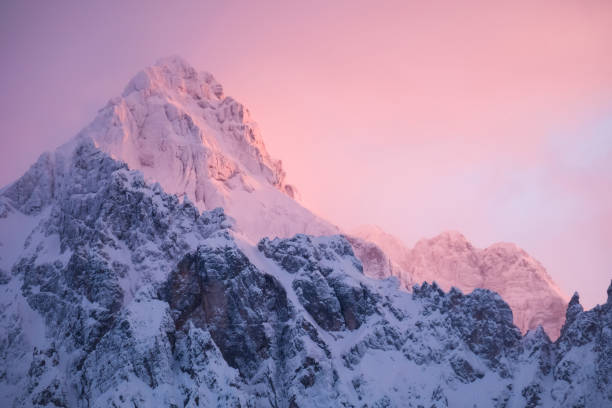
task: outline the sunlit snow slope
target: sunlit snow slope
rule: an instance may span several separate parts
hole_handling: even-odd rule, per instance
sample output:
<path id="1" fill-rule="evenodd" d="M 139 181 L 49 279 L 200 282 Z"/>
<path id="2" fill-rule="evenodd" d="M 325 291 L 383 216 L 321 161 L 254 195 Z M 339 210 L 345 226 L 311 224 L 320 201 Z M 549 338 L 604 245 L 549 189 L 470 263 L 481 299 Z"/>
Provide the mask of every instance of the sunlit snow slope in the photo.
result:
<path id="1" fill-rule="evenodd" d="M 81 137 L 92 137 L 103 151 L 127 163 L 130 168 L 142 171 L 146 180 L 160 183 L 166 192 L 181 196 L 185 195 L 201 210 L 223 207 L 227 213 L 237 221 L 237 229 L 254 241 L 266 236 L 288 237 L 297 233 L 330 234 L 339 232 L 336 227 L 316 216 L 297 202 L 295 188 L 285 183 L 285 175 L 280 161 L 272 159 L 266 150 L 257 126 L 244 106 L 230 97 L 224 96 L 222 87 L 211 74 L 198 72 L 179 57 L 169 57 L 161 60 L 137 74 L 129 83 L 120 97 L 111 100 L 99 113 L 94 122 L 81 132 Z"/>
<path id="2" fill-rule="evenodd" d="M 454 286 L 465 292 L 470 292 L 477 288 L 484 288 L 492 290 L 500 294 L 513 310 L 515 324 L 524 332 L 536 328 L 541 325 L 552 338 L 558 337 L 565 318 L 565 308 L 570 299 L 559 288 L 540 263 L 513 243 L 496 243 L 484 249 L 475 248 L 461 233 L 453 231 L 444 232 L 433 238 L 420 240 L 412 249 L 408 248 L 397 238 L 374 226 L 364 226 L 352 231 L 352 235 L 374 243 L 385 252 L 396 266 L 391 271 L 390 275 L 398 276 L 402 285 L 409 289 L 414 283 L 435 282 L 446 291 Z"/>

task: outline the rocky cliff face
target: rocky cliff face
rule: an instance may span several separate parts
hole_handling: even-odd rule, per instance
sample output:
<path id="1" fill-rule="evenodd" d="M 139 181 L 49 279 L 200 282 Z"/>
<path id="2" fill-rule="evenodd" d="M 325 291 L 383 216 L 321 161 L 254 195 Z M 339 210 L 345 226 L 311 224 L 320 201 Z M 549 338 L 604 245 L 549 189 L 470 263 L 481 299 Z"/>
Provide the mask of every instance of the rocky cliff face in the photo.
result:
<path id="1" fill-rule="evenodd" d="M 160 406 L 177 407 L 325 407 L 333 405 L 352 407 L 446 406 L 511 407 L 602 407 L 612 403 L 612 285 L 607 303 L 585 313 L 576 295 L 570 303 L 560 338 L 554 343 L 539 329 L 522 337 L 508 305 L 494 292 L 478 289 L 467 295 L 455 289 L 445 293 L 436 284 L 415 286 L 412 294 L 399 290 L 397 279 L 368 279 L 348 240 L 341 236 L 316 237 L 299 234 L 291 238 L 262 239 L 255 245 L 234 230 L 233 223 L 220 209 L 201 212 L 187 200 L 182 202 L 97 148 L 92 141 L 82 140 L 71 147 L 42 157 L 25 176 L 0 194 L 0 303 L 0 406 L 131 407 Z"/>
<path id="2" fill-rule="evenodd" d="M 411 249 L 406 248 L 399 240 L 374 227 L 357 229 L 354 234 L 363 240 L 376 244 L 380 251 L 390 255 L 387 262 L 390 266 L 382 276 L 397 276 L 404 287 L 408 289 L 415 283 L 435 281 L 440 287 L 448 291 L 454 286 L 465 292 L 470 292 L 478 288 L 485 288 L 499 293 L 512 309 L 515 323 L 524 333 L 541 325 L 552 338 L 557 339 L 564 321 L 565 306 L 569 300 L 552 280 L 543 266 L 536 260 L 514 244 L 506 243 L 494 244 L 485 249 L 477 249 L 461 233 L 449 231 L 430 239 L 422 239 Z"/>

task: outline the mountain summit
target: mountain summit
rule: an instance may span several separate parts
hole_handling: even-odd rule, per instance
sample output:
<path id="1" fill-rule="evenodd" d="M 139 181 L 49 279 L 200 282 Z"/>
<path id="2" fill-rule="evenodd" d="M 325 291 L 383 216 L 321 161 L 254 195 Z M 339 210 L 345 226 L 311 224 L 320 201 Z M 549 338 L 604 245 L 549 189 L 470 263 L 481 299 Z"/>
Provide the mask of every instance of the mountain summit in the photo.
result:
<path id="1" fill-rule="evenodd" d="M 252 119 L 248 109 L 232 98 L 224 95 L 222 86 L 208 72 L 198 72 L 181 58 L 175 56 L 160 60 L 154 65 L 138 73 L 128 84 L 121 97 L 112 99 L 99 113 L 95 120 L 80 133 L 80 137 L 90 137 L 104 151 L 144 174 L 146 180 L 159 183 L 167 193 L 188 197 L 200 211 L 220 207 L 236 220 L 237 229 L 255 242 L 265 236 L 289 237 L 299 232 L 318 235 L 338 233 L 337 228 L 309 211 L 294 200 L 297 194 L 296 188 L 286 183 L 281 162 L 270 157 L 256 124 Z"/>

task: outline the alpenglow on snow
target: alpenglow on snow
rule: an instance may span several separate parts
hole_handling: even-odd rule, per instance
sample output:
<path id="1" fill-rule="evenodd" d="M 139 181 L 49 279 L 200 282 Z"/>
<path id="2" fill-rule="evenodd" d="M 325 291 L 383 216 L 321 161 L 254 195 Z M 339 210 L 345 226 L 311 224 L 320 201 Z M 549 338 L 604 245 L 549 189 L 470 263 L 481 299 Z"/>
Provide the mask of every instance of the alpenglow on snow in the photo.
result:
<path id="1" fill-rule="evenodd" d="M 127 85 L 121 96 L 111 100 L 77 138 L 92 138 L 99 148 L 128 165 L 130 169 L 141 171 L 148 182 L 159 183 L 165 192 L 188 197 L 199 210 L 221 208 L 236 221 L 235 228 L 254 243 L 265 237 L 289 238 L 298 233 L 328 235 L 340 233 L 340 229 L 317 216 L 296 201 L 297 189 L 286 182 L 281 162 L 271 158 L 266 149 L 261 134 L 248 109 L 232 98 L 224 95 L 222 86 L 208 73 L 200 73 L 179 57 L 169 57 L 138 73 Z M 446 291 L 453 285 L 467 292 L 477 288 L 487 288 L 502 294 L 515 313 L 515 322 L 523 333 L 542 325 L 551 337 L 557 338 L 564 320 L 564 309 L 569 299 L 558 288 L 541 265 L 519 248 L 506 245 L 504 251 L 494 250 L 494 246 L 482 251 L 475 250 L 465 238 L 456 240 L 434 239 L 424 245 L 420 243 L 412 250 L 397 251 L 389 240 L 382 240 L 380 234 L 364 234 L 357 231 L 347 235 L 367 275 L 379 277 L 397 276 L 405 289 L 410 290 L 414 284 L 438 282 Z"/>
<path id="2" fill-rule="evenodd" d="M 112 100 L 78 136 L 54 152 L 46 153 L 17 181 L 0 191 L 0 406 L 131 407 L 330 407 L 464 407 L 609 406 L 612 398 L 612 285 L 606 303 L 584 312 L 576 294 L 570 301 L 558 339 L 553 343 L 541 328 L 523 334 L 513 321 L 513 311 L 497 293 L 480 288 L 467 295 L 454 288 L 444 292 L 437 284 L 422 283 L 404 290 L 399 279 L 376 271 L 389 256 L 369 240 L 347 236 L 294 201 L 296 189 L 286 184 L 280 163 L 270 158 L 245 108 L 226 96 L 211 75 L 199 73 L 179 59 L 169 58 L 135 76 L 120 98 Z"/>

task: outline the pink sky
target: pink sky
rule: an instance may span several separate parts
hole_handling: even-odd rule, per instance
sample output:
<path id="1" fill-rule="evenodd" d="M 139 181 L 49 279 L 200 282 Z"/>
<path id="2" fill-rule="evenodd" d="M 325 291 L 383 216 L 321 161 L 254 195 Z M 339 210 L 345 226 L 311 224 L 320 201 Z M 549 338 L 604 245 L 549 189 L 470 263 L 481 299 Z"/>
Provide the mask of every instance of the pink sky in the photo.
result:
<path id="1" fill-rule="evenodd" d="M 448 229 L 460 230 L 479 247 L 498 241 L 515 241 L 543 263 L 565 292 L 579 291 L 586 306 L 602 302 L 612 274 L 612 1 L 542 2 L 306 2 L 179 2 L 97 2 L 28 2 L 0 3 L 0 186 L 18 178 L 43 150 L 51 149 L 75 135 L 113 95 L 118 95 L 133 73 L 164 55 L 180 54 L 198 68 L 212 72 L 225 86 L 226 93 L 245 103 L 259 123 L 270 153 L 284 162 L 290 181 L 299 187 L 305 203 L 325 217 L 345 227 L 376 223 L 410 244 Z"/>

